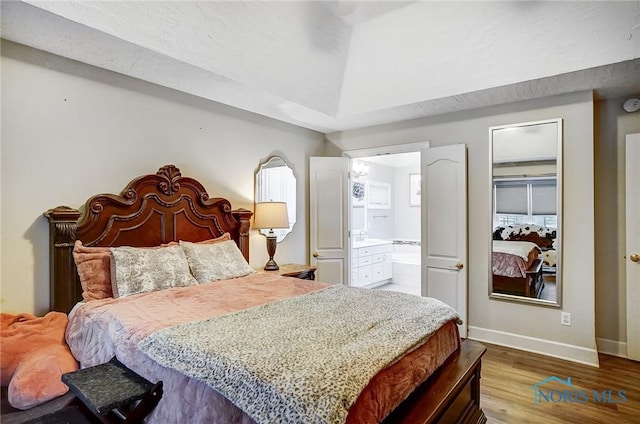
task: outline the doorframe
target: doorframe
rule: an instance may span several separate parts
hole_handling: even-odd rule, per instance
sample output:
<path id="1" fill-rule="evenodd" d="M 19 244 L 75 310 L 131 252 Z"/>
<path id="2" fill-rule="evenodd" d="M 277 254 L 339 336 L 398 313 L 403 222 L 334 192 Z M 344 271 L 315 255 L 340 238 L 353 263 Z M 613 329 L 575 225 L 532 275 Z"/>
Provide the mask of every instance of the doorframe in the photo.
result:
<path id="1" fill-rule="evenodd" d="M 352 181 L 352 159 L 374 156 L 395 154 L 419 152 L 430 147 L 430 141 L 424 141 L 418 142 L 383 146 L 370 148 L 349 150 L 342 152 L 342 157 L 349 158 L 349 169 L 348 186 L 351 187 Z M 350 285 L 351 277 L 351 260 L 352 244 L 353 240 L 351 232 L 351 228 L 348 228 L 347 246 L 348 252 L 348 282 Z M 348 221 L 350 227 L 352 222 L 352 197 L 349 195 L 348 206 Z M 423 242 L 421 232 L 421 243 Z"/>
<path id="2" fill-rule="evenodd" d="M 637 201 L 634 205 L 629 205 L 629 198 L 635 194 L 629 187 L 630 184 L 636 184 L 634 171 L 638 169 L 630 169 L 630 165 L 631 159 L 640 156 L 640 133 L 631 133 L 625 135 L 625 186 L 624 190 L 625 204 L 625 226 L 624 230 L 625 236 L 624 256 L 625 262 L 624 273 L 625 277 L 626 311 L 626 318 L 627 330 L 626 339 L 627 353 L 626 357 L 636 361 L 640 360 L 640 339 L 638 341 L 640 313 L 637 307 L 637 303 L 640 298 L 640 287 L 632 281 L 629 280 L 633 273 L 630 267 L 635 267 L 640 265 L 632 263 L 628 256 L 629 255 L 636 252 L 638 245 L 629 239 L 629 234 L 638 233 L 640 224 L 632 219 L 630 223 L 628 219 L 633 209 L 637 209 L 640 205 Z"/>
<path id="3" fill-rule="evenodd" d="M 393 154 L 417 152 L 430 147 L 430 141 L 425 141 L 423 142 L 419 142 L 385 146 L 362 149 L 350 150 L 341 152 L 343 157 L 349 157 L 350 159 L 354 159 L 364 157 Z"/>

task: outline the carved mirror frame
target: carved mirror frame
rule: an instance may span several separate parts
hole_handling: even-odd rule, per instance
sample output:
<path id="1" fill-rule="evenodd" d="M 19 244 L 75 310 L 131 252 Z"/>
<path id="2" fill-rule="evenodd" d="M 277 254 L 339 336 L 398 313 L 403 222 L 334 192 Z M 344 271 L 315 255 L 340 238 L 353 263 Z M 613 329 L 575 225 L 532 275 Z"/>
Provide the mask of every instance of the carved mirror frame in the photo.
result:
<path id="1" fill-rule="evenodd" d="M 260 163 L 255 173 L 255 202 L 267 202 L 271 201 L 286 202 L 287 206 L 289 221 L 289 229 L 273 229 L 278 243 L 282 241 L 291 232 L 296 221 L 297 205 L 296 207 L 297 185 L 297 179 L 294 171 L 291 165 L 282 157 L 278 155 L 272 155 Z M 269 178 L 266 173 L 268 169 L 286 168 L 279 171 L 274 171 L 278 175 L 274 175 L 275 184 L 280 187 L 273 190 L 273 193 L 266 193 L 270 189 L 265 185 L 269 184 Z M 263 229 L 259 232 L 266 236 L 269 230 Z"/>

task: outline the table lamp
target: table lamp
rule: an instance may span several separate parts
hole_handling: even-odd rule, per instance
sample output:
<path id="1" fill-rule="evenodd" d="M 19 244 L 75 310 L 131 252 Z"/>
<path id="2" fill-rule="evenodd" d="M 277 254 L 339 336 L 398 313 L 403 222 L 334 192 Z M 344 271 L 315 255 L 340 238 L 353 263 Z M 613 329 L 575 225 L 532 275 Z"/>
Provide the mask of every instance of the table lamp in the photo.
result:
<path id="1" fill-rule="evenodd" d="M 263 270 L 278 270 L 279 268 L 273 258 L 275 254 L 277 245 L 276 236 L 273 229 L 289 228 L 289 224 L 287 206 L 286 202 L 256 202 L 255 213 L 254 228 L 259 229 L 268 229 L 267 240 L 267 251 L 269 255 L 269 259 Z"/>

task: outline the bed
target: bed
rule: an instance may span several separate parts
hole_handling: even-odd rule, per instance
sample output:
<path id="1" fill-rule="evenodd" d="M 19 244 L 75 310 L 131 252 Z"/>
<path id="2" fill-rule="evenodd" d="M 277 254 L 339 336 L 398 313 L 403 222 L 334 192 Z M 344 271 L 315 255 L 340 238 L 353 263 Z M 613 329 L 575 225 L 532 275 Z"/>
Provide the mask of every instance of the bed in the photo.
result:
<path id="1" fill-rule="evenodd" d="M 527 242 L 535 244 L 537 248 L 529 254 L 537 256 L 525 258 L 524 271 L 518 275 L 514 275 L 513 271 L 508 271 L 509 266 L 506 262 L 500 265 L 500 261 L 520 261 L 513 257 L 506 260 L 500 255 L 493 255 L 492 261 L 493 265 L 494 285 L 498 292 L 502 293 L 539 298 L 544 287 L 543 273 L 555 275 L 557 262 L 557 233 L 556 229 L 529 224 L 518 224 L 520 225 L 500 226 L 495 228 L 493 234 L 494 243 L 511 242 Z M 511 265 L 516 269 L 522 265 Z"/>
<path id="2" fill-rule="evenodd" d="M 71 313 L 67 338 L 82 367 L 108 361 L 113 354 L 125 365 L 152 381 L 164 380 L 165 396 L 149 418 L 151 422 L 222 422 L 255 423 L 274 411 L 256 413 L 241 400 L 230 400 L 221 394 L 225 389 L 205 383 L 205 378 L 183 363 L 168 365 L 159 351 L 172 344 L 156 338 L 182 332 L 188 338 L 202 339 L 211 331 L 200 328 L 205 323 L 225 329 L 212 335 L 245 333 L 256 339 L 252 323 L 258 328 L 263 313 L 272 318 L 276 311 L 291 320 L 290 310 L 308 309 L 308 303 L 324 296 L 337 296 L 325 301 L 325 305 L 350 296 L 369 297 L 365 289 L 348 288 L 261 273 L 254 273 L 204 284 L 175 285 L 159 290 L 126 293 L 127 284 L 120 285 L 123 260 L 133 248 L 136 254 L 150 256 L 187 247 L 209 251 L 199 244 L 227 237 L 215 246 L 232 246 L 246 262 L 249 257 L 249 231 L 252 212 L 245 209 L 232 209 L 229 200 L 211 197 L 196 179 L 182 176 L 178 168 L 168 164 L 153 174 L 143 175 L 131 181 L 119 195 L 102 194 L 91 197 L 85 204 L 84 211 L 62 206 L 45 212 L 50 224 L 51 310 Z M 481 359 L 485 349 L 481 344 L 459 338 L 455 318 L 434 326 L 434 332 L 374 373 L 337 422 L 442 423 L 481 423 L 487 421 L 478 403 Z M 86 284 L 82 286 L 74 255 L 79 243 L 86 249 L 111 247 L 111 271 L 118 280 L 119 298 L 89 299 Z M 369 352 L 388 349 L 393 350 L 396 342 L 386 342 Z M 296 316 L 294 321 L 321 320 L 320 316 Z M 360 367 L 365 361 L 356 360 L 352 365 Z M 266 363 L 277 355 L 264 355 Z M 255 361 L 254 355 L 245 355 L 247 361 Z M 406 297 L 388 301 L 406 302 Z M 265 394 L 259 389 L 254 395 L 261 397 Z M 391 331 L 389 340 L 400 331 Z"/>
<path id="3" fill-rule="evenodd" d="M 539 256 L 540 250 L 536 244 L 528 241 L 514 241 L 494 240 L 492 247 L 492 266 L 493 292 L 498 293 L 538 298 L 544 287 L 542 275 L 542 260 Z"/>

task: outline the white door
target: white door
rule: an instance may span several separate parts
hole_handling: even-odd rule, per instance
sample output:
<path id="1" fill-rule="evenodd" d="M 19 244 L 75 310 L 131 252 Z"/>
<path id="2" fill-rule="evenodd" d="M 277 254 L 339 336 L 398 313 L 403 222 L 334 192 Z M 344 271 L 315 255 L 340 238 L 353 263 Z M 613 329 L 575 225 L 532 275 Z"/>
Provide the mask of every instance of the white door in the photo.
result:
<path id="1" fill-rule="evenodd" d="M 422 295 L 439 299 L 455 308 L 465 323 L 459 328 L 461 337 L 466 337 L 468 328 L 467 317 L 467 181 L 466 146 L 460 144 L 423 150 L 421 161 L 422 183 L 422 254 L 423 258 L 422 287 Z"/>
<path id="2" fill-rule="evenodd" d="M 318 267 L 316 273 L 317 281 L 328 283 L 338 283 L 347 285 L 349 280 L 349 251 L 348 238 L 349 218 L 349 159 L 341 157 L 310 157 L 310 263 Z"/>
<path id="3" fill-rule="evenodd" d="M 640 361 L 640 309 L 637 305 L 640 305 L 640 134 L 626 135 L 626 154 L 625 159 L 626 167 L 626 288 L 627 322 L 627 358 Z"/>

